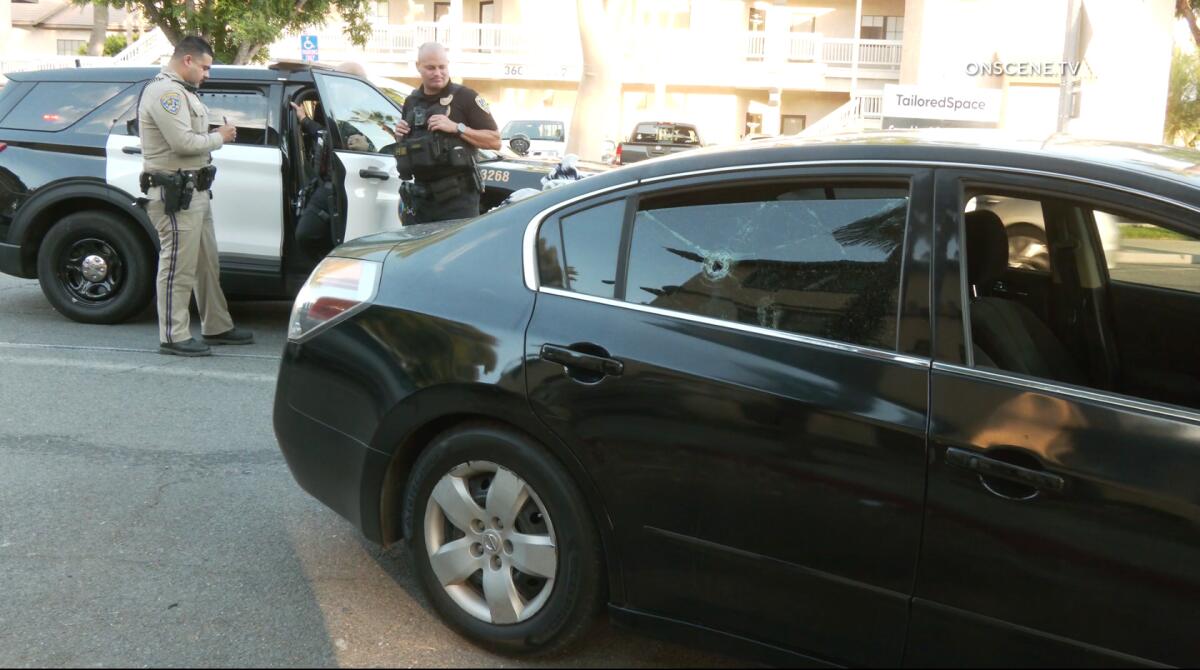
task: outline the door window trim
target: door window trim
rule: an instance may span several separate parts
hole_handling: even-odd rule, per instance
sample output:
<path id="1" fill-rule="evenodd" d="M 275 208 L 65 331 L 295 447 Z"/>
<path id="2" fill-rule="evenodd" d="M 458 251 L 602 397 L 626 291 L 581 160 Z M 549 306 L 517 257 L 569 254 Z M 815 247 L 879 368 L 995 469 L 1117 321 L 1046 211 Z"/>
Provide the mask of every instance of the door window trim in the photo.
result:
<path id="1" fill-rule="evenodd" d="M 1090 401 L 1116 407 L 1200 424 L 1200 411 L 1194 411 L 1175 405 L 1160 403 L 1092 388 L 1072 385 L 1004 370 L 971 368 L 966 366 L 938 361 L 933 361 L 932 371 L 952 374 L 963 377 L 969 377 L 979 381 L 996 382 L 1018 387 L 1067 397 L 1072 399 Z"/>
<path id="2" fill-rule="evenodd" d="M 584 210 L 624 198 L 627 202 L 618 258 L 617 284 L 625 282 L 635 214 L 642 200 L 667 190 L 661 179 L 628 181 L 575 197 L 544 209 L 531 220 L 525 231 L 523 267 L 526 286 L 532 291 L 677 319 L 855 354 L 902 364 L 909 367 L 930 369 L 932 357 L 901 353 L 899 349 L 903 296 L 909 263 L 909 246 L 916 205 L 914 201 L 919 173 L 889 169 L 913 167 L 889 161 L 870 161 L 867 167 L 884 168 L 878 173 L 857 172 L 861 164 L 843 165 L 843 161 L 830 163 L 835 167 L 848 167 L 855 171 L 844 174 L 796 174 L 792 169 L 824 166 L 807 162 L 785 164 L 783 170 L 771 170 L 765 175 L 759 165 L 686 173 L 694 177 L 723 176 L 727 179 L 697 181 L 696 187 L 724 185 L 743 180 L 828 182 L 841 180 L 867 182 L 903 182 L 909 191 L 902 259 L 898 280 L 896 349 L 890 350 L 762 327 L 618 300 L 598 297 L 540 285 L 537 244 L 542 225 Z M 656 188 L 632 193 L 635 187 L 652 184 Z M 731 172 L 739 173 L 729 178 Z"/>

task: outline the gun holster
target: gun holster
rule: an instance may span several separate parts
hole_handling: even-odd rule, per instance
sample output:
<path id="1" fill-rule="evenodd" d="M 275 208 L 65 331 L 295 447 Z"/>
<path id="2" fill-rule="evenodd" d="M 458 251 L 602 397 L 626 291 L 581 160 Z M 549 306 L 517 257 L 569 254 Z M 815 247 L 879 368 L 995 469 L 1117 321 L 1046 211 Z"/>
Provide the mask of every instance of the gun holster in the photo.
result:
<path id="1" fill-rule="evenodd" d="M 189 208 L 193 194 L 196 189 L 196 178 L 193 173 L 178 170 L 171 173 L 158 172 L 154 173 L 142 173 L 139 178 L 139 185 L 142 189 L 143 193 L 147 193 L 151 187 L 157 186 L 162 189 L 161 199 L 167 214 L 173 214 Z"/>

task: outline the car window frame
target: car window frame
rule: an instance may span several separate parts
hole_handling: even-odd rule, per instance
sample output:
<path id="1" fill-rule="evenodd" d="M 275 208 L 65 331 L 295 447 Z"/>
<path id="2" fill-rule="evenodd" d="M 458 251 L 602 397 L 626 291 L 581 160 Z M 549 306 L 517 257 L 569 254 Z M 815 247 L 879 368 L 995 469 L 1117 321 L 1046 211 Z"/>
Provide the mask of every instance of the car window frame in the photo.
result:
<path id="1" fill-rule="evenodd" d="M 13 104 L 0 117 L 0 129 L 11 133 L 66 134 L 71 134 L 77 126 L 92 115 L 99 109 L 128 90 L 135 82 L 122 81 L 96 80 L 82 78 L 69 80 L 45 80 L 29 82 L 31 86 L 22 94 L 18 96 Z M 43 86 L 53 86 L 56 85 L 109 85 L 119 87 L 115 93 L 107 98 L 93 104 L 91 108 L 69 123 L 60 128 L 50 129 L 17 127 L 5 125 L 27 99 Z"/>
<path id="2" fill-rule="evenodd" d="M 200 100 L 207 108 L 206 96 L 215 93 L 244 93 L 253 91 L 262 95 L 265 101 L 264 142 L 260 144 L 249 144 L 233 143 L 229 146 L 235 146 L 249 148 L 278 148 L 283 140 L 279 128 L 279 103 L 280 93 L 279 86 L 266 82 L 244 82 L 236 80 L 216 80 L 210 79 L 196 92 Z"/>
<path id="3" fill-rule="evenodd" d="M 961 253 L 965 232 L 965 193 L 968 189 L 993 188 L 1105 210 L 1127 213 L 1170 221 L 1200 238 L 1200 225 L 1186 222 L 1185 213 L 1200 217 L 1200 205 L 1152 192 L 1153 183 L 1136 184 L 1140 178 L 1132 177 L 1127 183 L 1072 174 L 999 166 L 954 164 L 937 168 L 937 200 L 935 204 L 935 239 L 954 252 L 939 254 L 934 270 L 935 342 L 933 367 L 992 381 L 1026 386 L 1046 392 L 1189 420 L 1200 420 L 1200 411 L 1123 393 L 1000 369 L 981 368 L 975 364 L 970 327 L 969 287 Z M 1094 220 L 1090 220 L 1089 242 L 1100 259 L 1104 258 Z M 950 344 L 962 342 L 965 360 L 949 350 Z M 1099 265 L 1105 284 L 1113 282 L 1102 261 Z M 957 295 L 946 295 L 946 289 L 955 285 Z M 1131 206 L 1129 202 L 1137 202 L 1145 210 Z M 1152 290 L 1171 291 L 1167 288 L 1146 287 Z"/>
<path id="4" fill-rule="evenodd" d="M 323 108 L 326 129 L 330 132 L 329 137 L 336 140 L 334 151 L 373 156 L 386 156 L 390 154 L 377 151 L 365 151 L 350 149 L 346 144 L 346 138 L 341 137 L 341 132 L 337 125 L 340 120 L 337 115 L 333 114 L 334 108 L 326 101 L 326 97 L 318 78 L 342 79 L 354 81 L 364 85 L 373 91 L 394 108 L 399 119 L 403 119 L 403 107 L 377 87 L 370 82 L 350 74 L 333 71 L 314 72 L 313 85 L 317 91 L 319 102 Z"/>
<path id="5" fill-rule="evenodd" d="M 924 243 L 929 249 L 932 230 L 928 214 L 932 200 L 933 168 L 885 160 L 865 166 L 852 161 L 832 161 L 815 165 L 802 162 L 781 165 L 723 167 L 620 184 L 549 207 L 530 222 L 525 238 L 525 272 L 527 289 L 640 311 L 808 344 L 923 365 L 931 365 L 932 330 L 929 318 L 928 284 L 932 259 L 927 251 L 914 255 L 914 249 Z M 748 180 L 761 181 L 813 182 L 852 181 L 876 183 L 888 181 L 907 182 L 909 190 L 909 205 L 898 282 L 895 345 L 891 350 L 725 320 L 627 302 L 623 299 L 628 277 L 628 261 L 635 215 L 642 199 L 673 190 L 728 187 Z M 627 202 L 621 237 L 617 279 L 620 299 L 599 298 L 562 289 L 539 286 L 536 245 L 542 226 L 596 205 L 624 196 Z"/>

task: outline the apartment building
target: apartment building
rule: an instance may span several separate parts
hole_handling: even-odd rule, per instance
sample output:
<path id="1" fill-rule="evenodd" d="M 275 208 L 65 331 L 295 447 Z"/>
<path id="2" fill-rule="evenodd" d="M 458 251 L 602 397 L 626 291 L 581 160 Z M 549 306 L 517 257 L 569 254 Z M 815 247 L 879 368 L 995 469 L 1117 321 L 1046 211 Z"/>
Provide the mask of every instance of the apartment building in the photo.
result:
<path id="1" fill-rule="evenodd" d="M 878 97 L 884 83 L 900 80 L 905 0 L 832 0 L 815 7 L 811 1 L 719 0 L 627 0 L 612 41 L 624 84 L 621 118 L 613 120 L 610 137 L 625 135 L 639 120 L 660 119 L 697 123 L 708 143 L 735 141 L 748 133 L 795 134 L 849 102 L 852 88 Z M 451 2 L 393 0 L 375 4 L 376 31 L 364 50 L 347 43 L 333 23 L 318 33 L 319 59 L 335 62 L 349 58 L 367 62 L 373 73 L 415 84 L 415 48 L 425 41 L 437 40 L 451 47 L 452 75 L 487 96 L 499 118 L 570 118 L 583 66 L 575 3 L 562 0 L 455 0 Z M 270 49 L 274 57 L 300 58 L 300 36 L 289 35 Z M 860 55 L 855 71 L 854 44 L 858 38 Z"/>

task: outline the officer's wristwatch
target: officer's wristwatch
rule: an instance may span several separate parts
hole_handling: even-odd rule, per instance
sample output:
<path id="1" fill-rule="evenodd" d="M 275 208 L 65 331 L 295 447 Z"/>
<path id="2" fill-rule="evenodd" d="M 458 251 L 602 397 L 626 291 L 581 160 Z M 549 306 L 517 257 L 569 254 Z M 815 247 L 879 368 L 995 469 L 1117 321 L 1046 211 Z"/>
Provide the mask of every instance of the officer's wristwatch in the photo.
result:
<path id="1" fill-rule="evenodd" d="M 459 135 L 464 135 L 468 127 L 463 123 L 461 122 L 457 124 L 457 131 Z"/>

